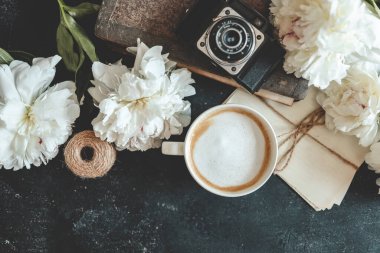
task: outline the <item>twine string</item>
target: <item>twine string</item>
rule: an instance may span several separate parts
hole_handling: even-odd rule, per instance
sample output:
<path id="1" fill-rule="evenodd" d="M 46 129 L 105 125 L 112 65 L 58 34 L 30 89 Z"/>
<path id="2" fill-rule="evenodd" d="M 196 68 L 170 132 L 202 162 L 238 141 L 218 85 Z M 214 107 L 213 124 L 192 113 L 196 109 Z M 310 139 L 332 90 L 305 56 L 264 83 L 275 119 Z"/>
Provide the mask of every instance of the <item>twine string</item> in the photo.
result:
<path id="1" fill-rule="evenodd" d="M 83 178 L 95 178 L 104 176 L 112 167 L 116 159 L 116 151 L 113 145 L 96 137 L 93 131 L 86 130 L 77 134 L 69 141 L 64 150 L 65 162 L 69 169 L 76 175 Z M 88 160 L 83 158 L 81 153 L 84 148 L 89 148 L 93 150 L 93 156 Z"/>
<path id="2" fill-rule="evenodd" d="M 297 125 L 295 129 L 287 133 L 285 133 L 277 137 L 282 137 L 286 136 L 286 138 L 282 140 L 279 144 L 279 149 L 287 143 L 292 142 L 289 146 L 285 151 L 283 155 L 279 158 L 275 172 L 280 172 L 284 170 L 289 165 L 290 161 L 293 156 L 296 146 L 299 142 L 307 133 L 309 131 L 315 126 L 324 125 L 325 121 L 325 112 L 323 108 L 319 107 L 303 118 L 299 124 Z"/>

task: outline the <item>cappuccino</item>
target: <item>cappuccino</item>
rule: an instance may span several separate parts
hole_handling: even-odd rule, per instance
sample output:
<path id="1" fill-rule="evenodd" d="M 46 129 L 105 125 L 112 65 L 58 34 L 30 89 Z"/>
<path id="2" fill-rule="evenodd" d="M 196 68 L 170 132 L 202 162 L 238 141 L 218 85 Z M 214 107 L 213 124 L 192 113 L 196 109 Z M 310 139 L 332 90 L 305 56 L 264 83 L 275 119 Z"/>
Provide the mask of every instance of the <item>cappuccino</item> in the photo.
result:
<path id="1" fill-rule="evenodd" d="M 189 161 L 194 172 L 203 183 L 211 187 L 221 191 L 232 192 L 237 192 L 249 188 L 257 183 L 264 175 L 269 165 L 271 158 L 271 141 L 267 130 L 260 119 L 255 115 L 248 111 L 241 108 L 223 108 L 212 113 L 195 125 L 190 138 L 190 144 L 188 151 Z"/>

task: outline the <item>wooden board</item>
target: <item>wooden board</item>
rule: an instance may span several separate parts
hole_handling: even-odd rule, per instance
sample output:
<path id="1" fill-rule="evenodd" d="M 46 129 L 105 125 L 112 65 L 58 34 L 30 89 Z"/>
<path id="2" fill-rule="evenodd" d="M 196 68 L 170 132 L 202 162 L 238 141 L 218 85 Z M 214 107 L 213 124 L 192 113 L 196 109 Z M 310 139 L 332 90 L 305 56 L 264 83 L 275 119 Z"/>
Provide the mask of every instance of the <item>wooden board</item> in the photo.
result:
<path id="1" fill-rule="evenodd" d="M 236 86 L 236 82 L 227 74 L 215 67 L 206 57 L 196 50 L 181 42 L 177 37 L 175 31 L 185 15 L 187 10 L 192 8 L 199 0 L 157 0 L 153 1 L 145 0 L 105 0 L 102 5 L 95 28 L 95 33 L 99 38 L 113 43 L 114 47 L 123 52 L 126 47 L 135 45 L 137 38 L 141 38 L 141 40 L 149 46 L 158 45 L 162 45 L 166 51 L 170 53 L 170 58 L 178 62 L 180 65 L 189 67 L 191 71 L 208 77 L 229 85 Z M 304 98 L 307 90 L 307 83 L 305 80 L 296 78 L 292 75 L 287 75 L 280 65 L 262 86 L 263 89 L 299 100 Z M 269 11 L 269 0 L 243 0 L 247 5 L 251 6 L 262 13 L 263 15 L 268 16 Z"/>

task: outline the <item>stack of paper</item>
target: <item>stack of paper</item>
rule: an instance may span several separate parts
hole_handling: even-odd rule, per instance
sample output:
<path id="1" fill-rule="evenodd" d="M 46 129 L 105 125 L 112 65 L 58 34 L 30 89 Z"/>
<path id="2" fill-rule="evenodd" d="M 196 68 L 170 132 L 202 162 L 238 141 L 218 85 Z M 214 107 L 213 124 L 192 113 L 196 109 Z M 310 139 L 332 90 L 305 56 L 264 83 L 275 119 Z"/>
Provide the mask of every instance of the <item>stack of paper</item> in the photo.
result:
<path id="1" fill-rule="evenodd" d="M 358 140 L 354 137 L 328 130 L 324 125 L 320 126 L 314 126 L 297 144 L 288 166 L 283 170 L 277 173 L 280 177 L 317 211 L 331 209 L 334 204 L 340 205 L 357 170 L 364 161 L 364 156 L 369 150 L 358 145 Z M 315 98 L 318 91 L 314 88 L 310 88 L 309 93 L 305 99 L 299 102 L 294 103 L 291 107 L 268 100 L 263 100 L 242 90 L 236 90 L 225 102 L 245 105 L 250 107 L 261 113 L 266 117 L 273 127 L 277 136 L 281 136 L 292 131 L 302 120 L 306 116 L 319 107 Z M 279 158 L 286 152 L 286 144 L 279 151 Z M 278 137 L 280 142 L 285 137 Z"/>

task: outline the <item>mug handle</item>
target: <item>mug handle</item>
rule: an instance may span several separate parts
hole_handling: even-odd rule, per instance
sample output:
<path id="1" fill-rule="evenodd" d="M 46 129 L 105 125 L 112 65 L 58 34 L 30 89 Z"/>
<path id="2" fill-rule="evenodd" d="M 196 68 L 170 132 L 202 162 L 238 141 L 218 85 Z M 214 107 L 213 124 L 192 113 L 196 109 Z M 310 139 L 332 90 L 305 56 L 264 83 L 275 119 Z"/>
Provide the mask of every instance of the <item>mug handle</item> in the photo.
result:
<path id="1" fill-rule="evenodd" d="M 184 142 L 163 142 L 162 145 L 162 149 L 161 147 L 162 154 L 167 155 L 179 156 L 183 156 L 184 154 Z"/>

